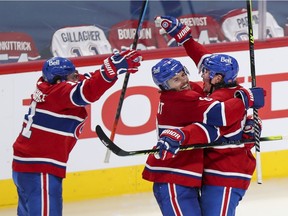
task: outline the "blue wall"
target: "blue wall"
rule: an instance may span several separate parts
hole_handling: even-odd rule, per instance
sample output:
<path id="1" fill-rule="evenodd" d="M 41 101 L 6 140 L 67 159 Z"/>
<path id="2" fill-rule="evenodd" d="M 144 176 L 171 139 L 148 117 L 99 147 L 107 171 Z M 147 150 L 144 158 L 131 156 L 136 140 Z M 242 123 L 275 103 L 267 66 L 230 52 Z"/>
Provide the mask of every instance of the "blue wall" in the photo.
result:
<path id="1" fill-rule="evenodd" d="M 107 34 L 110 27 L 120 21 L 133 18 L 138 19 L 139 13 L 141 7 L 142 1 L 0 1 L 0 32 L 12 32 L 16 31 L 25 32 L 31 35 L 35 41 L 42 58 L 46 58 L 52 56 L 49 49 L 53 33 L 60 28 L 68 26 L 86 25 L 89 24 L 96 25 L 104 30 L 105 33 Z M 230 1 L 149 1 L 149 9 L 146 18 L 152 21 L 156 15 L 168 15 L 179 16 L 183 14 L 196 13 L 208 14 L 217 19 L 232 9 L 246 7 L 246 1 L 232 0 Z M 285 25 L 288 14 L 287 10 L 288 6 L 288 1 L 267 1 L 267 10 L 272 13 L 282 27 Z M 257 9 L 258 4 L 257 1 L 253 1 L 253 9 Z"/>

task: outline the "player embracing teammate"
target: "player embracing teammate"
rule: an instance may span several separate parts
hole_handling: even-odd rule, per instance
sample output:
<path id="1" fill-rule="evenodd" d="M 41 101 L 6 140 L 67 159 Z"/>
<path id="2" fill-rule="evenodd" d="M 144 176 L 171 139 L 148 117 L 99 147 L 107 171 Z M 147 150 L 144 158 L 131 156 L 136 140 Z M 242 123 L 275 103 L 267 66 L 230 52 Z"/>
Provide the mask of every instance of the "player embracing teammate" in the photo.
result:
<path id="1" fill-rule="evenodd" d="M 250 108 L 260 108 L 264 106 L 264 90 L 260 88 L 245 89 L 236 83 L 239 68 L 237 60 L 231 56 L 223 54 L 213 54 L 192 38 L 190 29 L 179 22 L 176 18 L 168 16 L 162 16 L 155 19 L 156 25 L 162 28 L 181 45 L 183 45 L 188 55 L 196 64 L 203 79 L 203 88 L 200 92 L 196 84 L 188 81 L 186 69 L 179 63 L 172 59 L 168 60 L 162 60 L 152 68 L 152 76 L 155 83 L 161 89 L 160 103 L 161 107 L 157 115 L 159 138 L 156 148 L 160 148 L 157 159 L 153 154 L 148 157 L 143 174 L 144 179 L 154 182 L 153 187 L 154 195 L 164 216 L 181 215 L 188 216 L 192 215 L 217 216 L 235 216 L 236 208 L 249 186 L 255 168 L 256 162 L 251 150 L 254 144 L 224 146 L 202 150 L 179 151 L 180 145 L 199 143 L 208 143 L 215 140 L 220 142 L 239 140 L 244 136 L 253 139 L 254 135 L 252 130 L 242 132 L 244 128 L 253 128 L 254 121 L 246 117 L 246 111 Z M 229 105 L 229 100 L 241 100 L 243 108 L 236 108 L 236 103 Z M 201 102 L 195 104 L 197 100 L 212 102 L 210 106 L 204 108 Z M 236 109 L 230 113 L 229 107 Z M 230 119 L 239 117 L 235 122 Z M 221 104 L 220 108 L 214 104 Z M 190 98 L 193 93 L 194 97 Z M 201 118 L 197 118 L 198 114 Z"/>

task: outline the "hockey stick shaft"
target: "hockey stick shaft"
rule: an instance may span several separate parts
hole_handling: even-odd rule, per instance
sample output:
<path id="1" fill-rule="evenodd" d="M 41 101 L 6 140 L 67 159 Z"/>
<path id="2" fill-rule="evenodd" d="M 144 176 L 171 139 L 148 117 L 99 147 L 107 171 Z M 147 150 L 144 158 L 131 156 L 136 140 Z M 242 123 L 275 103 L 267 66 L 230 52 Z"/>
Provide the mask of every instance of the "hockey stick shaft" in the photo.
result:
<path id="1" fill-rule="evenodd" d="M 251 79 L 252 87 L 256 87 L 256 77 L 255 66 L 254 45 L 253 27 L 252 22 L 252 0 L 246 0 L 247 2 L 247 9 L 248 23 L 249 43 L 250 60 L 251 74 Z M 255 151 L 256 157 L 256 164 L 257 180 L 258 184 L 262 184 L 262 170 L 261 165 L 260 144 L 260 129 L 258 123 L 259 116 L 258 115 L 258 109 L 254 108 L 253 109 L 253 116 L 255 124 L 255 147 L 256 153 Z"/>
<path id="2" fill-rule="evenodd" d="M 126 73 L 125 76 L 119 101 L 116 113 L 114 122 L 113 124 L 111 133 L 110 138 L 113 142 L 115 136 L 121 112 L 124 99 L 126 92 L 127 87 L 130 75 L 130 73 Z M 148 4 L 148 0 L 144 0 L 142 4 L 141 12 L 139 18 L 138 25 L 136 30 L 135 35 L 132 46 L 132 49 L 136 49 L 139 37 L 140 32 L 145 15 Z M 111 153 L 107 148 L 107 150 L 104 161 L 105 163 L 109 163 Z"/>
<path id="3" fill-rule="evenodd" d="M 104 132 L 101 126 L 97 125 L 95 129 L 96 132 L 101 142 L 111 151 L 115 154 L 119 156 L 129 156 L 140 155 L 155 154 L 159 152 L 159 150 L 157 149 L 147 149 L 143 150 L 127 151 L 122 149 L 118 146 L 110 139 L 108 137 Z M 243 141 L 237 140 L 239 141 L 233 141 L 222 143 L 218 143 L 198 144 L 180 146 L 180 151 L 183 151 L 195 149 L 200 149 L 216 147 L 226 147 L 238 145 L 242 145 L 246 143 L 250 143 L 255 141 L 251 140 L 241 140 Z M 266 137 L 261 137 L 260 140 L 263 141 L 275 141 L 279 140 L 288 139 L 286 136 L 286 138 L 282 136 L 270 136 Z"/>

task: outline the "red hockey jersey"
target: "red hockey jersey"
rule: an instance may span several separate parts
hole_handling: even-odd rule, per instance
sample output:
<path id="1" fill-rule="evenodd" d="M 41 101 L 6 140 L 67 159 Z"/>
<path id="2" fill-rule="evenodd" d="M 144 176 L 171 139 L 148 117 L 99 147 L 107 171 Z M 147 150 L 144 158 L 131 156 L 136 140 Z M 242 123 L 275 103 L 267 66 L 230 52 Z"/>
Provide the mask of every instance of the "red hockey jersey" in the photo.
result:
<path id="1" fill-rule="evenodd" d="M 220 25 L 213 17 L 205 15 L 199 14 L 187 14 L 189 15 L 185 15 L 178 17 L 179 21 L 185 25 L 191 28 L 191 32 L 192 36 L 198 43 L 203 44 L 207 44 L 220 42 L 225 40 L 225 37 L 221 29 Z"/>
<path id="2" fill-rule="evenodd" d="M 69 155 L 75 144 L 80 134 L 86 118 L 87 114 L 85 106 L 99 99 L 104 93 L 108 89 L 115 83 L 110 83 L 105 81 L 97 70 L 88 77 L 81 76 L 81 81 L 77 82 L 73 82 L 67 81 L 52 85 L 46 82 L 41 78 L 38 80 L 35 92 L 31 96 L 32 101 L 30 105 L 29 112 L 25 115 L 22 130 L 13 145 L 14 153 L 12 167 L 14 171 L 21 172 L 38 172 L 49 173 L 59 177 L 64 178 L 66 174 L 66 168 Z"/>
<path id="3" fill-rule="evenodd" d="M 245 145 L 236 146 L 224 147 L 226 148 L 218 147 L 204 150 L 204 163 L 203 184 L 208 185 L 225 186 L 244 189 L 248 188 L 253 174 L 256 166 L 256 161 L 251 151 L 253 144 L 247 144 Z M 241 139 L 242 135 L 242 130 L 244 121 L 240 122 L 237 122 L 230 127 L 220 127 L 221 134 L 225 134 L 223 139 L 221 141 L 237 140 Z M 228 100 L 233 97 L 235 92 L 239 88 L 224 88 L 214 91 L 211 95 L 211 97 L 220 101 Z"/>
<path id="4" fill-rule="evenodd" d="M 204 184 L 213 185 L 225 186 L 239 188 L 243 189 L 247 189 L 250 183 L 256 164 L 255 159 L 251 152 L 251 145 L 243 145 L 241 146 L 224 148 L 204 149 L 204 173 L 203 180 Z M 208 51 L 200 44 L 195 41 L 192 38 L 185 43 L 184 42 L 184 47 L 187 53 L 192 59 L 199 68 L 203 60 L 209 51 Z M 244 119 L 243 120 L 234 124 L 230 127 L 221 127 L 220 131 L 222 135 L 225 134 L 224 139 L 220 140 L 222 141 L 237 140 L 241 139 L 243 125 Z M 219 89 L 213 92 L 210 96 L 214 99 L 221 101 L 225 101 L 230 98 L 234 97 L 234 93 L 238 87 L 234 88 L 227 88 Z"/>
<path id="5" fill-rule="evenodd" d="M 162 161 L 157 159 L 152 155 L 148 156 L 145 168 L 142 174 L 144 179 L 155 182 L 162 182 L 173 183 L 188 186 L 200 187 L 202 178 L 204 184 L 211 185 L 227 186 L 245 189 L 249 186 L 250 181 L 255 168 L 255 160 L 250 150 L 251 146 L 243 145 L 238 147 L 227 146 L 219 148 L 200 150 L 182 151 L 178 152 L 175 158 Z M 196 121 L 213 125 L 214 122 L 203 121 L 209 111 L 198 110 L 199 107 L 192 105 L 192 100 L 190 100 L 191 106 L 188 110 L 183 109 L 184 104 L 179 102 L 183 96 L 183 92 L 178 92 L 177 98 L 170 96 L 164 98 L 168 100 L 171 99 L 170 107 L 165 106 L 166 101 L 162 101 L 163 97 L 160 98 L 160 102 L 159 113 L 170 112 L 163 119 L 158 113 L 157 117 L 160 128 L 174 128 L 184 126 Z M 218 139 L 215 135 L 215 131 L 209 127 L 205 127 L 198 122 L 186 128 L 185 133 L 185 142 L 192 143 L 207 143 L 213 141 L 213 138 Z M 236 107 L 239 120 L 230 124 L 219 128 L 217 132 L 218 136 L 225 136 L 220 140 L 240 140 L 242 133 L 243 123 L 245 119 L 245 112 L 243 106 L 239 111 L 244 113 L 239 113 Z M 184 43 L 185 50 L 199 68 L 202 61 L 210 52 L 191 38 L 191 39 Z M 234 97 L 234 93 L 239 87 L 220 89 L 212 93 L 211 98 L 227 102 Z M 187 119 L 192 116 L 191 113 L 200 114 L 202 112 L 202 121 L 194 119 Z M 223 115 L 214 113 L 219 119 L 223 119 Z M 226 110 L 225 108 L 226 119 L 229 119 Z M 187 129 L 191 135 L 187 135 Z M 159 134 L 162 132 L 159 129 Z"/>
<path id="6" fill-rule="evenodd" d="M 127 20 L 116 24 L 111 27 L 109 33 L 108 39 L 113 49 L 115 48 L 119 50 L 126 50 L 130 48 L 132 46 L 137 28 L 138 24 L 138 20 Z M 155 27 L 154 23 L 152 23 L 148 21 L 143 21 L 142 27 L 139 33 L 139 38 L 137 46 L 137 49 L 142 50 L 147 50 L 167 47 L 166 43 L 164 39 L 159 33 L 158 29 Z"/>
<path id="7" fill-rule="evenodd" d="M 200 90 L 203 92 L 199 86 L 191 82 L 192 90 L 182 91 L 178 92 L 174 91 L 165 91 L 161 93 L 157 117 L 159 135 L 164 129 L 171 128 L 180 128 L 195 122 L 201 122 L 211 125 L 224 126 L 234 124 L 240 120 L 245 113 L 244 105 L 241 100 L 237 98 L 233 98 L 223 103 L 216 101 L 211 98 L 204 97 L 196 91 Z M 174 183 L 186 186 L 200 187 L 201 185 L 203 169 L 203 150 L 199 149 L 197 150 L 185 151 L 181 151 L 172 159 L 163 161 L 155 158 L 153 155 L 148 156 L 144 170 L 142 174 L 143 178 L 149 181 L 156 182 L 161 182 Z M 200 124 L 195 124 L 192 136 L 184 131 L 186 138 L 184 142 L 187 142 L 188 139 L 194 143 L 207 143 L 218 139 L 221 134 L 219 130 L 213 126 L 205 126 L 199 123 Z M 239 115 L 235 115 L 235 110 L 239 110 Z"/>
<path id="8" fill-rule="evenodd" d="M 33 38 L 28 34 L 23 32 L 1 32 L 0 35 L 0 64 L 3 63 L 7 63 L 24 62 L 36 60 L 40 59 L 41 57 L 39 53 Z"/>

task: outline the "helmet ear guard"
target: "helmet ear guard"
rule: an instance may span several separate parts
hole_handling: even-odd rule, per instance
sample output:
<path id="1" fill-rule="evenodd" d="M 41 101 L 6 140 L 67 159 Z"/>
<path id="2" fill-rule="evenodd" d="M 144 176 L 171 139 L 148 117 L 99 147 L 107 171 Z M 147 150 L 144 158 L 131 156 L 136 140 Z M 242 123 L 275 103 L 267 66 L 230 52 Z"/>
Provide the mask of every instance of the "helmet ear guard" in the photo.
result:
<path id="1" fill-rule="evenodd" d="M 152 68 L 152 77 L 155 84 L 162 90 L 169 90 L 170 88 L 168 81 L 180 72 L 184 70 L 185 74 L 189 74 L 189 72 L 186 67 L 185 67 L 178 61 L 174 59 L 168 58 L 164 58 L 154 66 Z"/>
<path id="2" fill-rule="evenodd" d="M 231 56 L 223 54 L 213 54 L 210 56 L 205 58 L 202 63 L 200 69 L 201 70 L 206 69 L 210 71 L 210 79 L 213 79 L 216 74 L 221 74 L 223 77 L 223 82 L 227 84 L 235 81 L 237 77 L 239 69 L 239 66 L 237 60 Z"/>
<path id="3" fill-rule="evenodd" d="M 48 59 L 44 64 L 42 68 L 42 75 L 45 81 L 50 83 L 53 84 L 58 80 L 64 81 L 65 80 L 66 80 L 68 75 L 72 73 L 76 70 L 74 65 L 69 59 L 60 57 L 55 57 Z"/>

